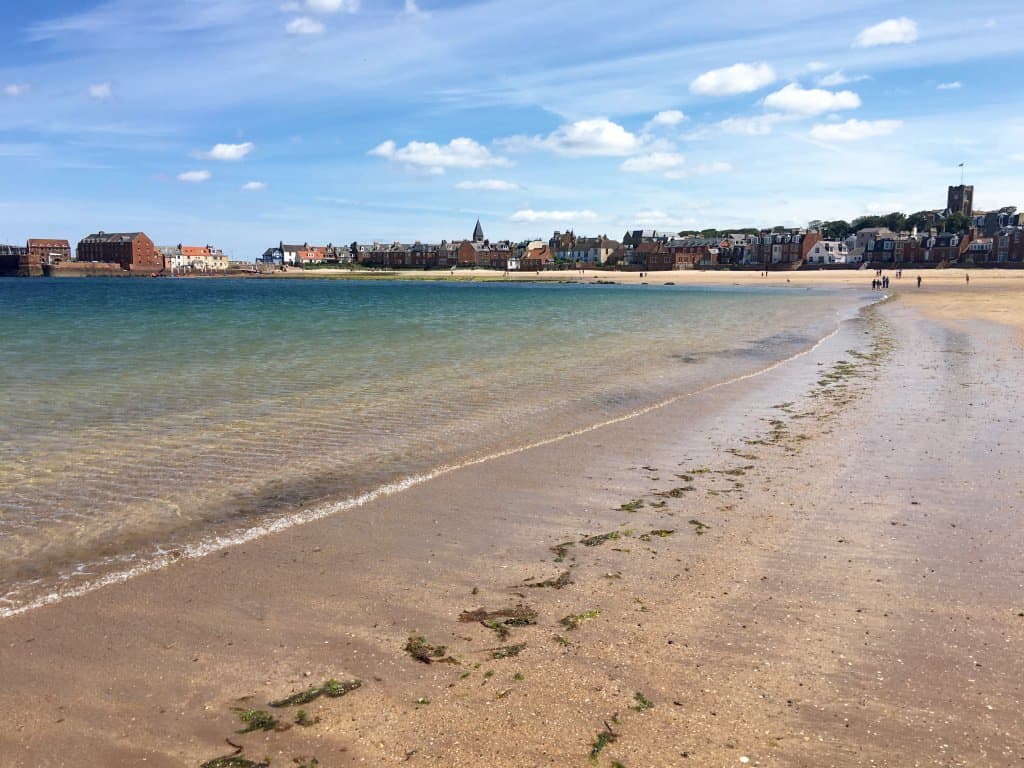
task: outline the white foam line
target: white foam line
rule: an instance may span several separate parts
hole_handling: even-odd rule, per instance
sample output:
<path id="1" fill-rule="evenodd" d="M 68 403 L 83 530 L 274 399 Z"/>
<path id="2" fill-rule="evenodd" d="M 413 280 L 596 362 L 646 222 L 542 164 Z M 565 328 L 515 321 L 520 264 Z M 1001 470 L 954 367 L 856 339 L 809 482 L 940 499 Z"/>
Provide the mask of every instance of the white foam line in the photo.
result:
<path id="1" fill-rule="evenodd" d="M 352 498 L 305 510 L 225 536 L 216 536 L 196 544 L 183 546 L 174 554 L 165 554 L 133 568 L 108 574 L 96 580 L 69 590 L 44 595 L 16 608 L 0 608 L 0 619 L 7 618 L 68 599 L 81 596 L 104 587 L 125 582 L 138 576 L 157 571 L 183 559 L 199 559 L 212 553 L 331 516 L 401 492 L 450 473 L 523 452 L 546 446 L 630 420 L 689 398 L 763 375 L 797 359 L 810 354 L 839 333 L 843 320 L 834 329 L 809 348 L 771 364 L 762 369 L 708 385 L 693 391 L 682 393 L 614 418 L 527 444 L 506 449 L 455 464 L 443 465 L 427 472 L 384 485 Z M 866 306 L 883 301 L 885 297 Z"/>

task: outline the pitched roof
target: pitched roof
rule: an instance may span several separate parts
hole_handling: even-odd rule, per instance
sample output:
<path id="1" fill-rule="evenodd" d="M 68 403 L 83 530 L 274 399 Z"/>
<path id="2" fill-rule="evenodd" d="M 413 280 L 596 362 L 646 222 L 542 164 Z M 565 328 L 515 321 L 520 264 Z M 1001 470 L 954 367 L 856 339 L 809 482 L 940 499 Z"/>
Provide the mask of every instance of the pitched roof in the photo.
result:
<path id="1" fill-rule="evenodd" d="M 98 243 L 105 243 L 128 242 L 132 241 L 144 233 L 140 232 L 110 233 L 102 232 L 87 235 L 81 242 Z"/>

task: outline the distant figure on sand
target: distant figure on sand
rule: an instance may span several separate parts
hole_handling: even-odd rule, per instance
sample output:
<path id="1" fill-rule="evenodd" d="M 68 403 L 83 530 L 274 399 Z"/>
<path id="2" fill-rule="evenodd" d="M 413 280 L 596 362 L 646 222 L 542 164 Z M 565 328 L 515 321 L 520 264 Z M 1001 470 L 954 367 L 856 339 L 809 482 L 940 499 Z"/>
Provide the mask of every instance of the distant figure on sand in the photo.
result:
<path id="1" fill-rule="evenodd" d="M 970 281 L 970 277 L 969 274 L 965 274 L 965 280 L 968 285 Z"/>
<path id="2" fill-rule="evenodd" d="M 921 287 L 922 279 L 920 275 L 918 275 L 917 278 L 917 287 Z"/>

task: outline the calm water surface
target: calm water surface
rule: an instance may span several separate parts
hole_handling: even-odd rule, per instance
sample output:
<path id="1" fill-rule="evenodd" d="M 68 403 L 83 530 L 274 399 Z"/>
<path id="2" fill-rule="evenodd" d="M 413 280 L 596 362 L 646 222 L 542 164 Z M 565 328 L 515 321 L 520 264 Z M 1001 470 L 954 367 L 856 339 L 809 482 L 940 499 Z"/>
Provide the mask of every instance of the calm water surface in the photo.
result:
<path id="1" fill-rule="evenodd" d="M 0 280 L 0 616 L 48 595 L 64 593 L 219 536 L 228 537 L 307 508 L 354 496 L 418 473 L 612 418 L 673 395 L 758 369 L 808 347 L 835 326 L 838 311 L 849 311 L 853 299 L 825 291 L 779 288 L 700 289 L 666 286 L 637 286 L 252 280 Z"/>

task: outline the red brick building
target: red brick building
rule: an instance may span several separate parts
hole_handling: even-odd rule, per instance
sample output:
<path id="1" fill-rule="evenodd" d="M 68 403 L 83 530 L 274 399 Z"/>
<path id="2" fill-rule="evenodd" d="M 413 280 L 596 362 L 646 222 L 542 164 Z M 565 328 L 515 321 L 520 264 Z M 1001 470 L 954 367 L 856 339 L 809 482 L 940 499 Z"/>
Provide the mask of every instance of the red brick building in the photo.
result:
<path id="1" fill-rule="evenodd" d="M 123 270 L 135 272 L 159 272 L 163 270 L 163 258 L 149 237 L 140 232 L 128 233 L 106 233 L 102 231 L 83 238 L 77 245 L 77 262 L 93 262 L 118 263 Z"/>
<path id="2" fill-rule="evenodd" d="M 30 266 L 39 267 L 63 262 L 71 260 L 71 249 L 68 239 L 30 238 L 27 242 L 28 257 Z"/>

